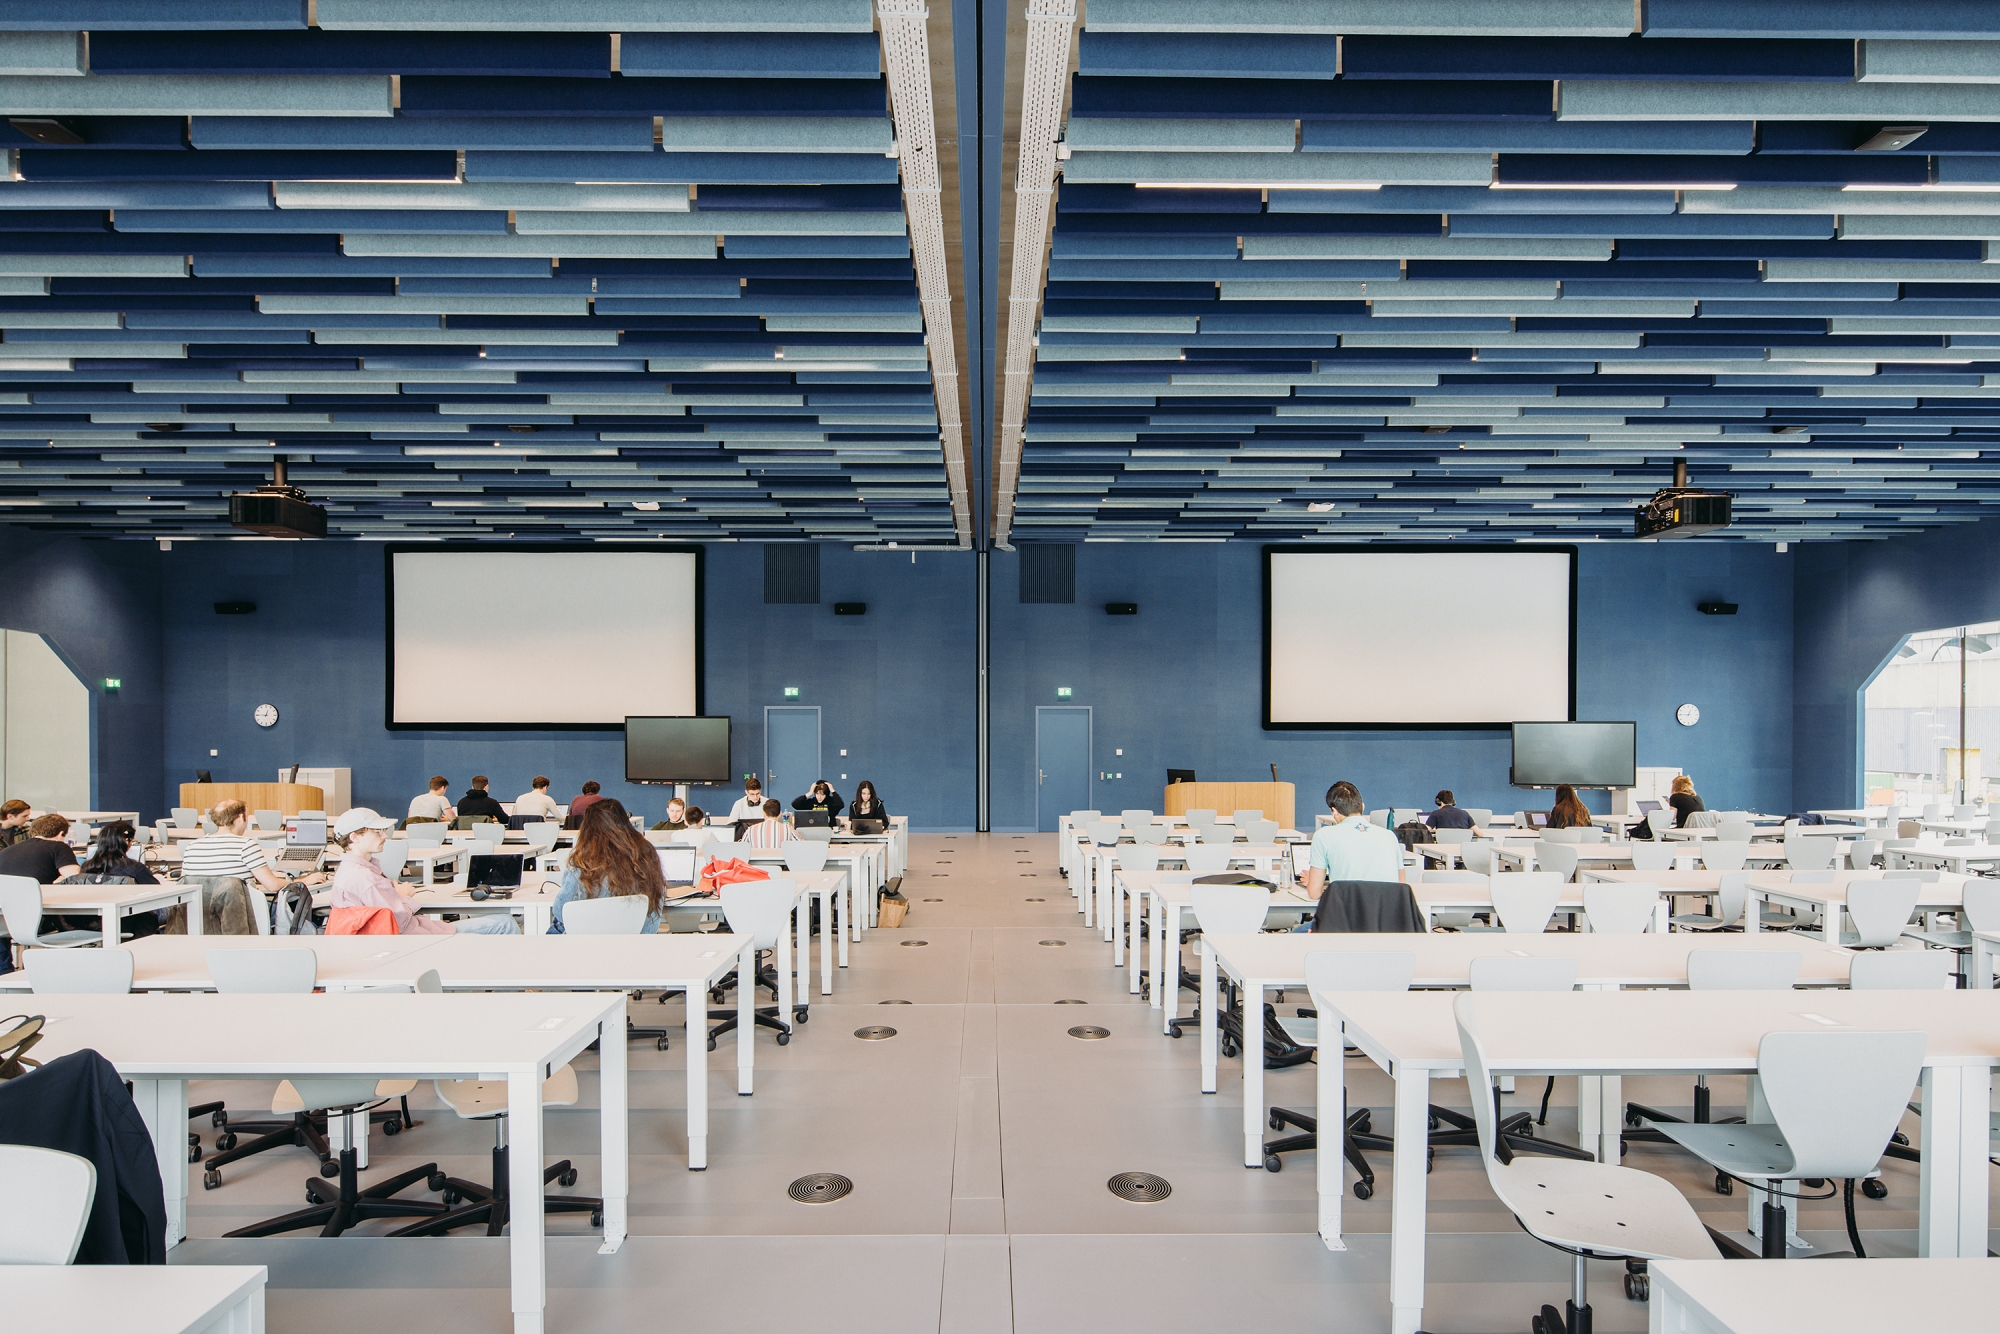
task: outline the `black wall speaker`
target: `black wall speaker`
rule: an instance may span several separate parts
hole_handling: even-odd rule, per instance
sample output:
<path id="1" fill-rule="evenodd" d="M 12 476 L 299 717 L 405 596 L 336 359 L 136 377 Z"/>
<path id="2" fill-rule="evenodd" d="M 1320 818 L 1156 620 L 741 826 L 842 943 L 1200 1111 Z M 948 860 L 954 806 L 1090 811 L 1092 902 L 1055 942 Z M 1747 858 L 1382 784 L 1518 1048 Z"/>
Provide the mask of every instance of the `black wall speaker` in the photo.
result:
<path id="1" fill-rule="evenodd" d="M 1735 615 L 1738 610 L 1738 604 L 1718 601 L 1706 601 L 1697 604 L 1697 610 L 1706 615 Z"/>
<path id="2" fill-rule="evenodd" d="M 244 615 L 253 614 L 256 610 L 256 603 L 249 601 L 221 601 L 213 604 L 215 613 L 219 615 Z"/>
<path id="3" fill-rule="evenodd" d="M 834 607 L 835 615 L 846 616 L 861 616 L 866 614 L 867 606 L 866 602 L 835 602 Z"/>
<path id="4" fill-rule="evenodd" d="M 1108 615 L 1136 615 L 1138 611 L 1137 603 L 1121 602 L 1105 603 L 1105 610 Z"/>

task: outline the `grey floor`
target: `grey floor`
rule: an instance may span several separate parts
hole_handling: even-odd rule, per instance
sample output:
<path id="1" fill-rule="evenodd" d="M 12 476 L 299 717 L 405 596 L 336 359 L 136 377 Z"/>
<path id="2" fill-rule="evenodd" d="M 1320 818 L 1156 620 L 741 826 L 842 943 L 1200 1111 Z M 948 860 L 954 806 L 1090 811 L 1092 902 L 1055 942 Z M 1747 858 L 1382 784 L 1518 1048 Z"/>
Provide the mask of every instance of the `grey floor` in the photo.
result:
<path id="1" fill-rule="evenodd" d="M 1313 1155 L 1293 1155 L 1279 1175 L 1241 1168 L 1238 1063 L 1225 1061 L 1218 1095 L 1197 1092 L 1195 1041 L 1164 1038 L 1054 871 L 1052 836 L 916 836 L 912 841 L 906 925 L 870 933 L 787 1048 L 760 1033 L 755 1096 L 712 1100 L 709 1171 L 685 1170 L 680 1052 L 633 1043 L 631 1238 L 617 1256 L 597 1256 L 583 1216 L 550 1217 L 548 1329 L 554 1334 L 624 1331 L 667 1310 L 681 1329 L 795 1317 L 822 1331 L 1060 1334 L 1226 1328 L 1342 1334 L 1386 1330 L 1388 1162 L 1375 1200 L 1345 1203 L 1350 1250 L 1330 1254 L 1314 1235 Z M 288 1149 L 230 1166 L 214 1192 L 191 1169 L 190 1234 L 175 1262 L 269 1264 L 272 1334 L 343 1334 L 382 1321 L 408 1333 L 509 1328 L 505 1242 L 466 1235 L 426 1240 L 381 1240 L 382 1223 L 341 1239 L 220 1240 L 222 1232 L 301 1206 L 312 1159 Z M 1524 1331 L 1530 1312 L 1566 1290 L 1566 1258 L 1526 1239 L 1494 1199 L 1470 1151 L 1442 1149 L 1430 1180 L 1428 1330 Z M 368 1179 L 429 1162 L 476 1181 L 489 1176 L 490 1128 L 456 1120 L 424 1085 L 412 1102 L 423 1124 L 397 1138 L 376 1137 Z M 1888 1199 L 1861 1203 L 1870 1253 L 1913 1252 L 1916 1167 L 1887 1164 Z M 578 1064 L 583 1105 L 548 1114 L 549 1151 L 573 1159 L 585 1194 L 596 1182 L 595 1074 L 589 1057 Z M 1691 1160 L 1661 1148 L 1635 1148 L 1626 1161 L 1672 1178 L 1714 1227 L 1743 1229 L 1744 1197 L 1721 1198 Z M 1644 1330 L 1647 1308 L 1623 1299 L 1614 1266 L 1594 1276 L 1598 1329 Z M 854 1181 L 853 1195 L 826 1206 L 792 1203 L 785 1186 L 808 1172 L 840 1172 Z M 1126 1169 L 1158 1173 L 1174 1186 L 1170 1199 L 1141 1205 L 1111 1196 L 1106 1179 Z M 190 1091 L 250 1115 L 269 1107 L 269 1085 L 210 1082 Z M 1272 1103 L 1311 1108 L 1314 1076 L 1310 1066 L 1270 1075 Z M 1690 1101 L 1685 1081 L 1627 1080 L 1627 1096 L 1669 1109 Z M 1363 1061 L 1348 1060 L 1355 1102 L 1386 1108 L 1391 1086 Z M 1807 1238 L 1844 1247 L 1838 1204 L 1807 1207 Z M 1558 1080 L 1547 1134 L 1574 1142 L 1573 1084 Z M 1742 1099 L 1741 1080 L 1716 1080 L 1717 1117 Z M 646 1001 L 634 1009 L 676 1026 L 682 1007 Z M 855 1029 L 885 1022 L 898 1031 L 889 1041 L 858 1041 Z M 1065 1030 L 1086 1023 L 1110 1029 L 1109 1039 L 1081 1042 Z M 1445 1084 L 1440 1101 L 1464 1100 L 1464 1087 Z M 711 1069 L 733 1065 L 726 1037 Z"/>

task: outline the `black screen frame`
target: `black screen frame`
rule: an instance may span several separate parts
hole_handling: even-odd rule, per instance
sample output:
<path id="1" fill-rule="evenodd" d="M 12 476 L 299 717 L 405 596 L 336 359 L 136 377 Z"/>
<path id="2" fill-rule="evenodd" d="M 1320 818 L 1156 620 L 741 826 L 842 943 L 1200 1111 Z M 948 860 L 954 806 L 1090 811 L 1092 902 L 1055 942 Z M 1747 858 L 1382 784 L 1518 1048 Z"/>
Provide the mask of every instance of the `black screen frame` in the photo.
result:
<path id="1" fill-rule="evenodd" d="M 1262 546 L 1262 727 L 1269 731 L 1511 731 L 1514 719 L 1479 722 L 1274 722 L 1271 715 L 1272 617 L 1272 559 L 1274 555 L 1321 554 L 1483 553 L 1500 555 L 1530 553 L 1567 555 L 1568 561 L 1568 621 L 1566 718 L 1557 721 L 1576 721 L 1577 668 L 1578 547 L 1574 544 L 1546 543 L 1387 543 L 1273 544 Z"/>
<path id="2" fill-rule="evenodd" d="M 1569 780 L 1559 780 L 1551 782 L 1523 783 L 1516 780 L 1513 751 L 1517 745 L 1513 731 L 1520 726 L 1551 726 L 1564 725 L 1548 720 L 1538 720 L 1510 725 L 1510 749 L 1509 780 L 1510 786 L 1525 790 L 1546 790 L 1565 785 L 1586 790 L 1614 790 L 1636 785 L 1636 768 L 1637 720 L 1578 720 L 1573 718 L 1567 721 L 1567 725 L 1600 726 L 1620 726 L 1628 729 L 1632 740 L 1632 758 L 1633 782 L 1625 784 L 1580 783 Z"/>
<path id="3" fill-rule="evenodd" d="M 681 720 L 719 721 L 724 724 L 726 735 L 724 754 L 726 768 L 733 768 L 733 715 L 711 715 L 628 715 L 621 727 L 624 737 L 624 763 L 625 781 L 630 784 L 643 785 L 695 784 L 710 785 L 729 782 L 734 772 L 726 772 L 721 779 L 709 777 L 651 778 L 636 778 L 631 775 L 630 752 L 630 723 L 636 718 L 669 718 Z"/>
<path id="4" fill-rule="evenodd" d="M 620 552 L 692 554 L 695 558 L 694 594 L 695 716 L 705 714 L 705 546 L 696 544 L 639 543 L 449 542 L 388 543 L 384 548 L 384 724 L 389 731 L 524 731 L 623 732 L 625 722 L 593 723 L 540 722 L 397 722 L 395 712 L 395 556 L 404 553 L 510 554 L 540 552 L 568 554 Z"/>

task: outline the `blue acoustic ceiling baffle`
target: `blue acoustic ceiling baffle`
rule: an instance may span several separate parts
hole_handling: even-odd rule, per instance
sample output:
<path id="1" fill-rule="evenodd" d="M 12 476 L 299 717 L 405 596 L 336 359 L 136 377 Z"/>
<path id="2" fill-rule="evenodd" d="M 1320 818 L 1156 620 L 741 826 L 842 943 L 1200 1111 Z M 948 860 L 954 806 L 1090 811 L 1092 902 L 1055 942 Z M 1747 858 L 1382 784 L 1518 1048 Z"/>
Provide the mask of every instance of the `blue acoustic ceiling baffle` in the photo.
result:
<path id="1" fill-rule="evenodd" d="M 1634 507 L 1687 463 L 1692 484 L 1734 492 L 1736 523 L 1707 540 L 1862 539 L 1975 520 L 2000 502 L 2000 129 L 2000 6 L 1921 0 L 1894 5 L 1743 0 L 1504 0 L 1460 7 L 1388 3 L 1194 5 L 1190 0 L 1091 0 L 1078 42 L 1011 528 L 1012 541 L 1630 538 Z"/>
<path id="2" fill-rule="evenodd" d="M 6 522 L 114 538 L 224 536 L 228 495 L 269 478 L 274 455 L 328 516 L 330 538 L 516 537 L 954 542 L 955 531 L 882 51 L 868 0 L 576 0 L 543 6 L 470 0 L 0 0 L 0 135 L 14 171 L 0 186 L 0 500 Z"/>

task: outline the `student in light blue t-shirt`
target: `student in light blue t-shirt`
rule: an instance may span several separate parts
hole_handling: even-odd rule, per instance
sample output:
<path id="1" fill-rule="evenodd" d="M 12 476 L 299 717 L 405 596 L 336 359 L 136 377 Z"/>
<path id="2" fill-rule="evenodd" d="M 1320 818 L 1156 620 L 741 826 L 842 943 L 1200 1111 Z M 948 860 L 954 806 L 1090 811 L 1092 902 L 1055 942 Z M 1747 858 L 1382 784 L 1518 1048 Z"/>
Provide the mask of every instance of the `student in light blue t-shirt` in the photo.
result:
<path id="1" fill-rule="evenodd" d="M 1390 830 L 1365 818 L 1365 809 L 1357 786 L 1344 780 L 1333 784 L 1325 796 L 1336 823 L 1318 829 L 1311 843 L 1310 864 L 1303 883 L 1309 896 L 1317 898 L 1331 881 L 1404 882 L 1402 845 Z"/>

